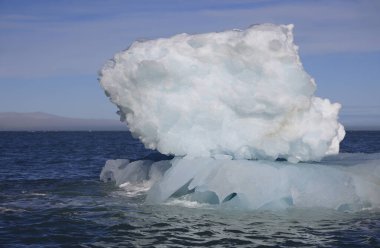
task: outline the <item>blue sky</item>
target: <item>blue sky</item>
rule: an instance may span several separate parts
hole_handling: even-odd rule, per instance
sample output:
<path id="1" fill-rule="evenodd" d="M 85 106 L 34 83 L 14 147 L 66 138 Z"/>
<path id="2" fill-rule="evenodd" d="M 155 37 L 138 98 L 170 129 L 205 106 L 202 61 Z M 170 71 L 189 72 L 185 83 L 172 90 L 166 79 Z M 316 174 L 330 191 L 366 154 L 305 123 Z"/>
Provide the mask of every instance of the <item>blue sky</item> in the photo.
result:
<path id="1" fill-rule="evenodd" d="M 343 104 L 342 117 L 343 124 L 359 126 L 380 125 L 380 14 L 380 1 L 374 0 L 284 1 L 260 0 L 205 0 L 201 1 L 175 0 L 114 0 L 104 1 L 66 0 L 56 1 L 0 0 L 0 112 L 7 111 L 25 112 L 40 111 L 74 117 L 99 118 L 118 118 L 115 114 L 116 109 L 104 95 L 97 81 L 97 70 L 115 53 L 124 49 L 136 39 L 148 39 L 173 35 L 177 33 L 197 33 L 247 27 L 257 23 L 295 24 L 295 40 L 300 49 L 301 59 L 307 72 L 315 78 L 318 86 L 317 95 Z"/>

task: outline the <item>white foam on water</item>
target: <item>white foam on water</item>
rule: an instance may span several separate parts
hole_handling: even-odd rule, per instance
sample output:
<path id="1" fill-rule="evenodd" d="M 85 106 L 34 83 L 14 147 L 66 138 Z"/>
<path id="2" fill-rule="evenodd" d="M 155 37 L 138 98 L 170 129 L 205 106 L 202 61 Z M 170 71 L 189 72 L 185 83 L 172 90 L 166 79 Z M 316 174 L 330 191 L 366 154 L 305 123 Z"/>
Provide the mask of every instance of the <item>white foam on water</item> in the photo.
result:
<path id="1" fill-rule="evenodd" d="M 199 202 L 183 198 L 174 198 L 165 202 L 164 205 L 175 206 L 179 206 L 189 208 L 194 208 L 211 209 L 215 209 L 215 207 L 209 204 L 205 203 L 199 203 Z"/>
<path id="2" fill-rule="evenodd" d="M 133 197 L 145 194 L 152 186 L 152 182 L 150 181 L 145 181 L 138 183 L 134 183 L 126 182 L 118 186 L 126 191 L 126 196 Z"/>

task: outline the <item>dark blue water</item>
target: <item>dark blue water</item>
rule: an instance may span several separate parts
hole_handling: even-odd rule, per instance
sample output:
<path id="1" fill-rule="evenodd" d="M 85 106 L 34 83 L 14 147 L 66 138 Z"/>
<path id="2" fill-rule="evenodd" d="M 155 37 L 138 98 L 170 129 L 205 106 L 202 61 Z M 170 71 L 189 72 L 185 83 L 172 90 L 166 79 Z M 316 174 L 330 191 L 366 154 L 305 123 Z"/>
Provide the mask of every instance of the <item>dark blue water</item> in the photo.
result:
<path id="1" fill-rule="evenodd" d="M 180 247 L 199 246 L 294 247 L 380 247 L 380 213 L 376 211 L 365 211 L 350 213 L 324 209 L 291 209 L 280 211 L 248 211 L 189 208 L 177 206 L 159 205 L 151 206 L 143 204 L 144 195 L 129 196 L 120 188 L 99 181 L 99 174 L 107 159 L 127 158 L 132 160 L 158 156 L 147 150 L 127 132 L 0 132 L 0 246 L 5 247 L 62 247 L 118 247 L 122 246 L 139 247 Z M 356 153 L 380 153 L 380 132 L 349 132 L 341 145 L 341 152 Z"/>

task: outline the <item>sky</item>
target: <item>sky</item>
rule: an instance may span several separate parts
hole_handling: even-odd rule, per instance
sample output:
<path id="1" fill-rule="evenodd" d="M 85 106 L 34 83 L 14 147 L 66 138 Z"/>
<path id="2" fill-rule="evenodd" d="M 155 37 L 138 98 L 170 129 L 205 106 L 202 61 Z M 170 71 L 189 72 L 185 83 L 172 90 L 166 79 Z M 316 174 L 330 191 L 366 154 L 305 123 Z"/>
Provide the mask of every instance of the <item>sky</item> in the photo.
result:
<path id="1" fill-rule="evenodd" d="M 321 0 L 317 1 L 255 0 L 117 0 L 100 1 L 96 0 L 0 0 L 0 112 L 29 112 L 40 111 L 70 117 L 117 119 L 116 107 L 112 105 L 104 94 L 97 80 L 97 74 L 102 65 L 116 53 L 126 48 L 135 40 L 166 37 L 179 33 L 199 33 L 226 30 L 236 28 L 243 29 L 257 23 L 294 24 L 295 43 L 299 46 L 301 59 L 306 70 L 316 81 L 318 87 L 316 95 L 342 104 L 341 121 L 347 126 L 380 127 L 380 14 L 380 0 Z"/>

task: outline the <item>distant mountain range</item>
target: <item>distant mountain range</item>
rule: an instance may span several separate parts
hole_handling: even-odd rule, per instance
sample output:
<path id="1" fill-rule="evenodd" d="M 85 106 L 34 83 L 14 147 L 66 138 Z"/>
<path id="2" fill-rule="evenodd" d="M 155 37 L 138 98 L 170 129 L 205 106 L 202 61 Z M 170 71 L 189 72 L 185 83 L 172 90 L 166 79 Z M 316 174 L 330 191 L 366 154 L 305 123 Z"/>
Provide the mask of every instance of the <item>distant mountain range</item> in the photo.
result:
<path id="1" fill-rule="evenodd" d="M 105 119 L 91 119 L 73 118 L 65 117 L 39 112 L 24 113 L 8 112 L 0 112 L 0 131 L 127 131 L 128 129 L 125 123 L 121 123 L 121 122 L 117 120 Z"/>
<path id="2" fill-rule="evenodd" d="M 20 113 L 12 112 L 0 112 L 0 131 L 127 131 L 128 129 L 126 124 L 117 120 L 107 119 L 96 119 L 74 118 L 64 117 L 41 112 Z M 347 113 L 343 113 L 340 119 L 347 130 L 380 130 L 380 115 L 376 114 L 366 114 L 364 110 L 357 113 L 350 111 Z"/>

